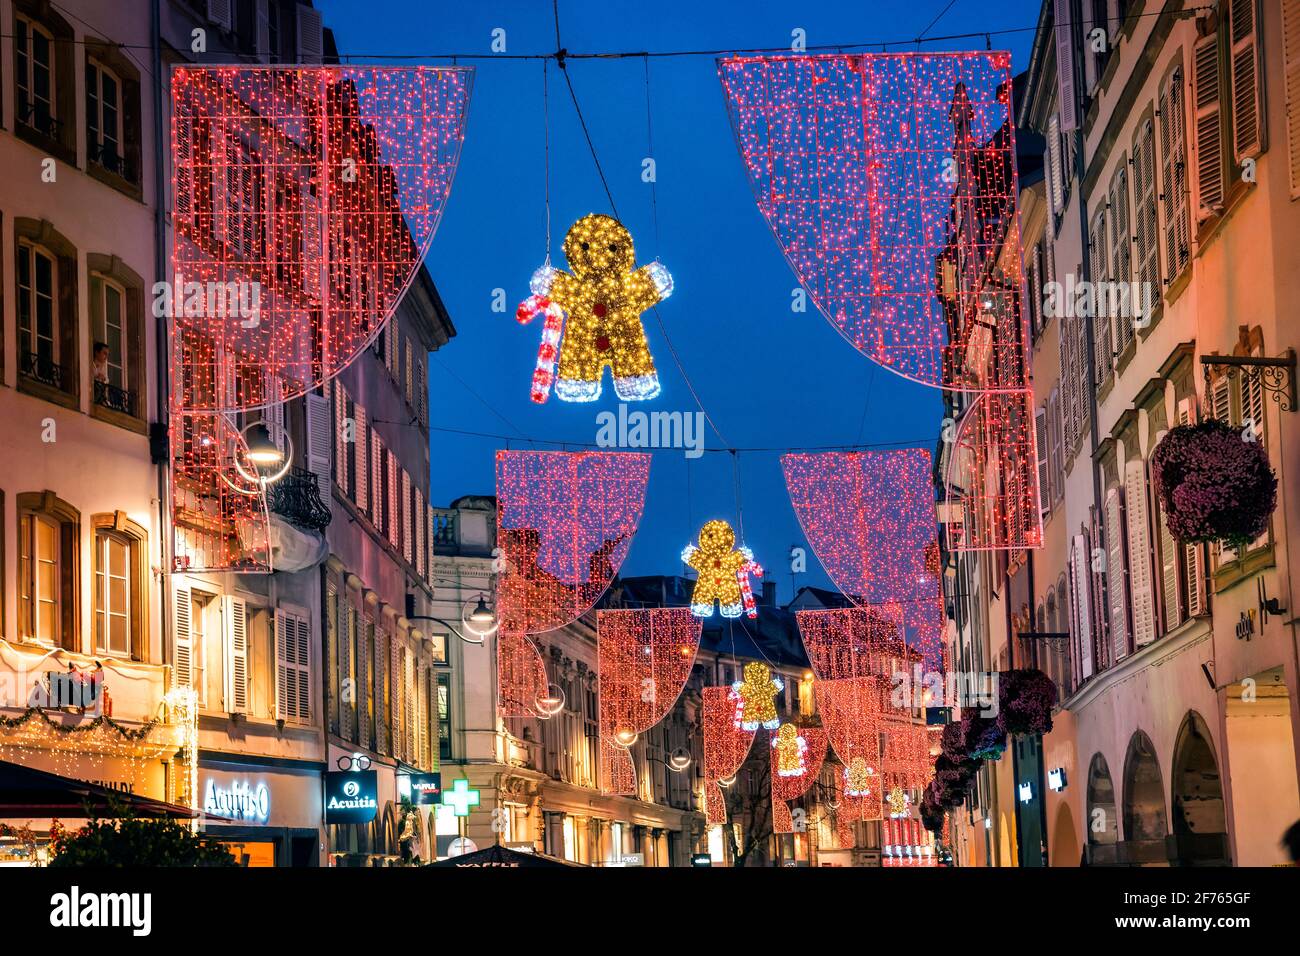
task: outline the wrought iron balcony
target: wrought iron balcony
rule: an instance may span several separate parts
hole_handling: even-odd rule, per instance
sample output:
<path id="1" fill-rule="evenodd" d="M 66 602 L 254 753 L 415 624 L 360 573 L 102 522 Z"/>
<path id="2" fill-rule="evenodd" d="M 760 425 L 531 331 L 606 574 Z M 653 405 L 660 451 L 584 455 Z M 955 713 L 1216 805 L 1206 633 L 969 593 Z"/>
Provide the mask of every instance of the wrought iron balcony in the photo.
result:
<path id="1" fill-rule="evenodd" d="M 39 107 L 33 103 L 29 103 L 26 98 L 20 96 L 18 101 L 17 116 L 19 122 L 46 137 L 57 140 L 59 136 L 61 127 L 60 121 L 54 118 L 46 107 Z"/>
<path id="2" fill-rule="evenodd" d="M 113 149 L 108 147 L 105 144 L 91 141 L 88 146 L 89 158 L 107 171 L 125 178 L 131 178 L 128 174 L 123 156 Z"/>
<path id="3" fill-rule="evenodd" d="M 332 513 L 322 500 L 316 475 L 306 469 L 294 467 L 277 481 L 269 485 L 267 491 L 267 503 L 270 510 L 298 527 L 318 531 L 325 530 L 332 518 Z"/>
<path id="4" fill-rule="evenodd" d="M 56 389 L 62 390 L 64 386 L 64 371 L 61 365 L 55 362 L 51 358 L 32 352 L 25 352 L 21 354 L 20 374 L 32 380 Z"/>
<path id="5" fill-rule="evenodd" d="M 99 406 L 137 418 L 136 406 L 137 402 L 137 396 L 135 391 L 123 389 L 106 382 L 96 380 L 94 384 L 93 401 Z"/>

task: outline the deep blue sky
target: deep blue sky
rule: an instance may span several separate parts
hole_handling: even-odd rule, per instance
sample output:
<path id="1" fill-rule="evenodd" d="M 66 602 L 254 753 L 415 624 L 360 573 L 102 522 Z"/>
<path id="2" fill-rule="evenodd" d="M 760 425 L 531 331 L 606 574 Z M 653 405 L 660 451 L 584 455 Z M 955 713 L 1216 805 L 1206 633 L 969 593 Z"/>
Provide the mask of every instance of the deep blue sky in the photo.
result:
<path id="1" fill-rule="evenodd" d="M 622 219 L 633 233 L 639 264 L 658 257 L 672 273 L 677 287 L 659 313 L 701 400 L 731 447 L 800 447 L 883 442 L 933 443 L 941 413 L 936 391 L 884 372 L 850 346 L 812 306 L 802 315 L 789 310 L 795 280 L 756 206 L 733 139 L 712 57 L 651 59 L 651 91 L 660 241 L 655 243 L 650 189 L 639 177 L 647 152 L 644 60 L 570 61 L 570 73 Z M 512 315 L 545 251 L 542 78 L 540 61 L 479 60 L 460 170 L 427 263 L 459 333 L 430 363 L 430 423 L 436 427 L 586 443 L 595 442 L 597 411 L 618 408 L 608 378 L 599 404 L 533 403 L 528 398 L 541 321 L 521 328 Z M 838 0 L 823 2 L 662 0 L 654 4 L 584 0 L 559 0 L 563 44 L 571 52 L 757 48 L 787 45 L 796 26 L 805 29 L 810 46 L 915 37 L 949 0 Z M 483 0 L 473 3 L 418 0 L 316 0 L 343 54 L 488 53 L 493 29 L 506 29 L 508 53 L 551 52 L 555 45 L 550 3 L 543 0 Z M 623 571 L 632 574 L 676 573 L 680 551 L 704 521 L 718 516 L 737 523 L 731 454 L 712 452 L 688 462 L 679 451 L 655 451 L 644 517 Z M 552 65 L 550 78 L 552 247 L 555 264 L 564 266 L 560 245 L 568 225 L 586 213 L 610 210 L 562 79 Z M 745 538 L 786 600 L 792 593 L 787 554 L 792 543 L 806 546 L 785 490 L 777 452 L 740 455 Z M 493 493 L 496 440 L 433 431 L 430 501 L 444 505 L 463 493 Z M 929 33 L 933 35 L 1033 27 L 1039 0 L 958 0 Z M 696 408 L 652 317 L 646 326 L 664 390 L 652 409 L 692 411 Z M 1032 31 L 994 37 L 994 48 L 1011 49 L 1015 72 L 1025 69 Z M 810 550 L 808 571 L 796 584 L 828 585 Z M 981 40 L 926 44 L 926 49 L 981 48 Z M 506 289 L 509 312 L 490 311 L 495 288 Z M 722 445 L 710 430 L 707 447 Z M 509 447 L 531 447 L 519 436 Z"/>

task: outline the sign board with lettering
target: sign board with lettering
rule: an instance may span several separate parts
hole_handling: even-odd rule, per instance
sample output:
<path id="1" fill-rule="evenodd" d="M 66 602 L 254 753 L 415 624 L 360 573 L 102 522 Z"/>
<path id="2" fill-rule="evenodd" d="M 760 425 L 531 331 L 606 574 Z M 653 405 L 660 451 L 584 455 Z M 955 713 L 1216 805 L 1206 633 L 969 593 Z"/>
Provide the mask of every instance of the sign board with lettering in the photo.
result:
<path id="1" fill-rule="evenodd" d="M 376 818 L 378 807 L 378 771 L 368 770 L 364 771 L 326 771 L 325 776 L 325 822 L 331 824 L 366 823 Z"/>
<path id="2" fill-rule="evenodd" d="M 441 785 L 441 773 L 413 773 L 408 775 L 411 802 L 416 805 L 435 804 L 440 803 Z"/>

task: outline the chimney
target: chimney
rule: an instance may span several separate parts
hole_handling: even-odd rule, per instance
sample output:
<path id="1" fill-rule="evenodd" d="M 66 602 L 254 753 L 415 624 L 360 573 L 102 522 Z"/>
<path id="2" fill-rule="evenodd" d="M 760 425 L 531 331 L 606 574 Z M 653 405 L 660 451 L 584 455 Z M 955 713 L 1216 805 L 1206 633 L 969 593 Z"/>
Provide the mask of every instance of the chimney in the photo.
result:
<path id="1" fill-rule="evenodd" d="M 761 603 L 766 606 L 772 607 L 776 607 L 776 582 L 771 580 L 764 580 L 762 583 L 762 599 Z"/>

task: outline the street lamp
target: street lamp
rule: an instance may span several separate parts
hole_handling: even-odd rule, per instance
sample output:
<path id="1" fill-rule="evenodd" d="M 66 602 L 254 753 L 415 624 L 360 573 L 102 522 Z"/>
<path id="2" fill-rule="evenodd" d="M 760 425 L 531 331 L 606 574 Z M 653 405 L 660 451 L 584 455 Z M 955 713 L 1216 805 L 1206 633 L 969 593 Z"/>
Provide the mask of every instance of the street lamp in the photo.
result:
<path id="1" fill-rule="evenodd" d="M 487 637 L 494 633 L 497 629 L 495 614 L 486 604 L 484 595 L 480 593 L 473 611 L 466 615 L 464 605 L 462 609 L 461 628 L 440 617 L 429 615 L 417 615 L 409 612 L 405 617 L 411 621 L 433 621 L 441 624 L 450 629 L 453 634 L 466 643 L 474 645 L 482 645 Z M 413 610 L 413 596 L 408 595 L 408 609 Z"/>

